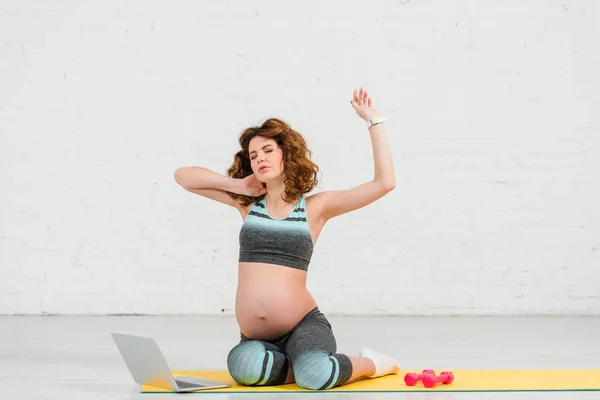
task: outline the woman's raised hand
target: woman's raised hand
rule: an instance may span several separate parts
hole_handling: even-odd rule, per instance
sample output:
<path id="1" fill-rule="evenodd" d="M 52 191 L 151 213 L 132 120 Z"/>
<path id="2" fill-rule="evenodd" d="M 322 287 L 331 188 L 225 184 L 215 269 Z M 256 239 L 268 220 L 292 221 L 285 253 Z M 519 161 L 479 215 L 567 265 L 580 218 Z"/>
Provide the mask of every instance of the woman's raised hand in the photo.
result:
<path id="1" fill-rule="evenodd" d="M 352 99 L 350 102 L 352 106 L 358 115 L 358 116 L 367 121 L 377 116 L 381 115 L 376 109 L 372 107 L 372 101 L 367 92 L 367 90 L 361 87 L 360 90 L 354 90 Z"/>

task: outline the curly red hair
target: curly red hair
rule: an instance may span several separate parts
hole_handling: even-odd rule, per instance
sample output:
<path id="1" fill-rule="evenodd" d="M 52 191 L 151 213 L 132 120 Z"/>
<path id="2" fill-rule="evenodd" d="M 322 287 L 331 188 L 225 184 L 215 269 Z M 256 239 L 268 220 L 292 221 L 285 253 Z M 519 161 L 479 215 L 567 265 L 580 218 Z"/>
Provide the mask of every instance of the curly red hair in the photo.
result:
<path id="1" fill-rule="evenodd" d="M 285 187 L 283 199 L 287 202 L 293 202 L 298 200 L 302 194 L 309 192 L 318 184 L 317 175 L 319 169 L 317 165 L 311 161 L 312 152 L 308 149 L 305 138 L 298 132 L 291 128 L 289 124 L 278 118 L 269 118 L 260 125 L 246 128 L 239 136 L 239 143 L 242 149 L 235 154 L 233 163 L 227 171 L 227 176 L 238 179 L 242 179 L 253 173 L 251 167 L 249 155 L 249 144 L 252 139 L 257 136 L 274 139 L 283 152 L 283 158 L 285 178 L 284 183 Z M 228 192 L 230 197 L 241 200 L 240 204 L 246 206 L 263 198 L 265 194 L 258 197 L 254 197 Z"/>

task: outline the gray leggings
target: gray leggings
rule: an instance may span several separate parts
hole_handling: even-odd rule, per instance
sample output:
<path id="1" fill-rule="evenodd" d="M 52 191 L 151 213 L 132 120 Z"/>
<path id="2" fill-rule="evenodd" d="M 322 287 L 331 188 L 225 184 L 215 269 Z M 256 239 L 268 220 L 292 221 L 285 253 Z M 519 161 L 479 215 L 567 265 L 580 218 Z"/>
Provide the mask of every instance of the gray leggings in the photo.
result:
<path id="1" fill-rule="evenodd" d="M 277 339 L 271 341 L 253 340 L 241 334 L 241 342 L 230 351 L 227 361 L 229 373 L 238 384 L 252 386 L 280 385 L 284 383 L 288 372 L 288 356 L 291 363 L 296 384 L 300 387 L 308 389 L 319 390 L 328 389 L 346 383 L 352 375 L 352 365 L 350 360 L 345 354 L 336 354 L 336 344 L 331 325 L 323 314 L 315 307 L 289 332 Z"/>

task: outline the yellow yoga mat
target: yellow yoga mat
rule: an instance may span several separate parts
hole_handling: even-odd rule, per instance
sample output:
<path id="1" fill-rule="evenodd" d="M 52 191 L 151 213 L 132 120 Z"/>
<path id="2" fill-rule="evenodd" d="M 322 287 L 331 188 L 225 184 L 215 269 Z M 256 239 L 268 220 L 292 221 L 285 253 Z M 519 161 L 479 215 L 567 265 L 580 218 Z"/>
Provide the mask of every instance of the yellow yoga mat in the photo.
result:
<path id="1" fill-rule="evenodd" d="M 405 374 L 410 372 L 421 373 L 423 370 L 403 370 L 398 374 L 371 379 L 365 379 L 324 391 L 349 392 L 408 392 L 423 391 L 492 392 L 515 391 L 600 391 L 600 370 L 451 370 L 454 375 L 454 382 L 448 385 L 439 384 L 434 388 L 425 388 L 422 383 L 412 386 L 407 386 L 404 381 Z M 232 384 L 229 388 L 198 391 L 193 393 L 211 393 L 220 392 L 255 393 L 260 392 L 276 393 L 309 392 L 309 390 L 303 389 L 294 384 L 290 384 L 275 386 L 241 386 L 234 382 L 227 370 L 173 371 L 174 376 L 192 376 Z M 173 391 L 144 385 L 140 388 L 142 393 L 160 393 Z M 435 371 L 438 375 L 443 371 Z"/>

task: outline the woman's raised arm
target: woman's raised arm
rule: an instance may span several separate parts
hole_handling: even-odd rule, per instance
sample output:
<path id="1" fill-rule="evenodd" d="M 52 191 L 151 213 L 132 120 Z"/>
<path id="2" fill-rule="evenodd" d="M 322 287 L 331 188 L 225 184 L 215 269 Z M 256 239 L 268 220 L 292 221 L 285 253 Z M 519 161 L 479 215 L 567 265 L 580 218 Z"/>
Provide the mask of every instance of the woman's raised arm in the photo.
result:
<path id="1" fill-rule="evenodd" d="M 192 166 L 178 168 L 174 173 L 174 178 L 176 182 L 186 190 L 202 196 L 234 207 L 240 210 L 242 209 L 237 200 L 229 196 L 228 192 L 249 196 L 253 196 L 257 197 L 266 192 L 262 183 L 255 178 L 253 174 L 241 179 L 232 178 L 198 166 Z"/>
<path id="2" fill-rule="evenodd" d="M 374 179 L 354 188 L 346 190 L 325 191 L 311 196 L 321 218 L 327 220 L 334 217 L 363 207 L 382 197 L 395 188 L 395 178 L 391 154 L 382 123 L 380 122 L 369 127 L 373 150 L 374 166 Z M 367 91 L 361 88 L 359 92 L 355 89 L 351 103 L 357 114 L 366 121 L 381 117 L 380 113 L 372 107 L 372 102 L 368 95 Z"/>

